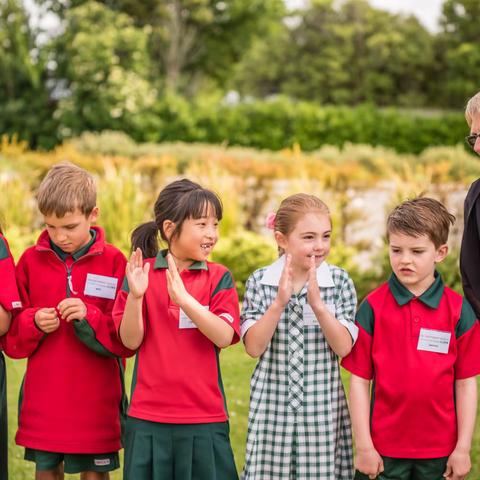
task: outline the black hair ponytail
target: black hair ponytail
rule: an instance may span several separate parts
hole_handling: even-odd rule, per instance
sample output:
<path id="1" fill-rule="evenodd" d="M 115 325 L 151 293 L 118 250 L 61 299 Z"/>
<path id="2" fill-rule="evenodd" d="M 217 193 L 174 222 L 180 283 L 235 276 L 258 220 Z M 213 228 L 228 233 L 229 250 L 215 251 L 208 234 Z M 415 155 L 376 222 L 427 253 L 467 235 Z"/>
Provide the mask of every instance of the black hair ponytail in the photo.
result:
<path id="1" fill-rule="evenodd" d="M 151 258 L 156 256 L 159 250 L 158 233 L 159 233 L 157 225 L 153 220 L 140 225 L 132 232 L 131 237 L 132 251 L 135 251 L 139 247 L 142 252 L 144 258 Z"/>

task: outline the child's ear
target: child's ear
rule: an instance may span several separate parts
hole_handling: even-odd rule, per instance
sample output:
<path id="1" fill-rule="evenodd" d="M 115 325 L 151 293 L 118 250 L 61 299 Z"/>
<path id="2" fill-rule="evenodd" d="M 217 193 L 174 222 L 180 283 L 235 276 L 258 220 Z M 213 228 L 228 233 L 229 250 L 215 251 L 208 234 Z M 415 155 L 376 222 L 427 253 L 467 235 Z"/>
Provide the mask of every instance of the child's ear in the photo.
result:
<path id="1" fill-rule="evenodd" d="M 436 251 L 435 262 L 438 263 L 444 260 L 448 253 L 448 245 L 446 244 L 444 244 L 439 247 L 438 247 Z"/>
<path id="2" fill-rule="evenodd" d="M 170 220 L 164 220 L 163 224 L 162 225 L 163 231 L 168 241 L 169 241 L 175 229 L 175 223 Z"/>
<path id="3" fill-rule="evenodd" d="M 97 206 L 95 206 L 88 217 L 88 221 L 91 223 L 95 223 L 97 221 L 99 213 L 99 207 Z"/>
<path id="4" fill-rule="evenodd" d="M 284 234 L 278 231 L 274 231 L 274 237 L 278 246 L 283 249 L 285 249 L 287 245 L 287 243 L 286 238 Z"/>

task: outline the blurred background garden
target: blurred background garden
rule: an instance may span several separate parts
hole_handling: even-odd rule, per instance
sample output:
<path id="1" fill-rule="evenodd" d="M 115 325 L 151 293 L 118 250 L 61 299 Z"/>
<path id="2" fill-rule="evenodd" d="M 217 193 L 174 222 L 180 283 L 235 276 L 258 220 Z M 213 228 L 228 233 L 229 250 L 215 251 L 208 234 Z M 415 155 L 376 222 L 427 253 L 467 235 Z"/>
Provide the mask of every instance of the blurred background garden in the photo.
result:
<path id="1" fill-rule="evenodd" d="M 224 204 L 221 238 L 211 258 L 231 268 L 242 296 L 244 282 L 252 271 L 277 257 L 273 239 L 263 224 L 266 216 L 286 195 L 300 191 L 317 194 L 331 206 L 334 230 L 330 260 L 348 270 L 355 282 L 360 299 L 389 275 L 384 242 L 384 221 L 389 209 L 401 200 L 424 192 L 443 201 L 458 218 L 450 238 L 451 253 L 440 268 L 448 285 L 461 292 L 457 253 L 462 232 L 463 201 L 469 184 L 480 175 L 480 160 L 464 147 L 464 138 L 469 131 L 462 114 L 466 100 L 480 89 L 480 2 L 476 0 L 438 0 L 441 6 L 435 28 L 412 15 L 387 11 L 364 0 L 116 0 L 1 0 L 0 5 L 0 186 L 0 221 L 17 260 L 24 249 L 34 243 L 43 226 L 35 205 L 35 190 L 50 165 L 67 159 L 91 171 L 97 179 L 100 220 L 109 241 L 128 254 L 130 232 L 137 223 L 150 219 L 155 196 L 167 182 L 184 175 L 218 192 Z M 222 367 L 231 418 L 232 441 L 239 469 L 243 463 L 250 374 L 255 364 L 238 345 L 221 353 Z M 15 480 L 32 479 L 33 466 L 22 460 L 23 450 L 14 445 L 18 389 L 24 370 L 24 361 L 8 361 L 10 446 L 10 476 Z M 480 423 L 474 440 L 472 480 L 480 478 Z"/>

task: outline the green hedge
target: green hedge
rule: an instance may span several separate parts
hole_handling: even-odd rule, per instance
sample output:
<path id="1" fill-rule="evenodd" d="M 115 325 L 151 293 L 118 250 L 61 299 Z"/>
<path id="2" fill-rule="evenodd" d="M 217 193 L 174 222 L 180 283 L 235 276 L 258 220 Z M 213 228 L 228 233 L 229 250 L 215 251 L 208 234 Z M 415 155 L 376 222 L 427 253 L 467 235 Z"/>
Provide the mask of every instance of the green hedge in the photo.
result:
<path id="1" fill-rule="evenodd" d="M 462 142 L 468 130 L 462 113 L 409 111 L 392 108 L 380 109 L 371 105 L 365 105 L 357 107 L 325 106 L 307 102 L 296 102 L 282 97 L 272 100 L 259 100 L 230 105 L 214 102 L 204 102 L 190 103 L 178 97 L 168 97 L 155 107 L 162 127 L 155 131 L 128 132 L 138 141 L 162 142 L 171 141 L 218 143 L 225 142 L 232 145 L 248 146 L 262 149 L 277 150 L 297 144 L 305 151 L 311 151 L 326 145 L 344 146 L 345 142 L 387 146 L 401 153 L 419 153 L 428 147 L 442 145 L 454 145 Z"/>

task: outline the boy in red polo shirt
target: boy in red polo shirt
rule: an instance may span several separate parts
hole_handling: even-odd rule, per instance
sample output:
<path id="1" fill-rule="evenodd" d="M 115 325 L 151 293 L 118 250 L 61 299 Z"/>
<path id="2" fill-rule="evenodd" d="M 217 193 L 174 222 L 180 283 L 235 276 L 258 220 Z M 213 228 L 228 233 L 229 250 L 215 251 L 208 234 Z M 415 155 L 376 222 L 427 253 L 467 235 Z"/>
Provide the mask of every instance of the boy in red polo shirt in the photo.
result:
<path id="1" fill-rule="evenodd" d="M 130 353 L 118 342 L 111 314 L 116 294 L 120 287 L 125 271 L 126 259 L 118 249 L 105 242 L 103 229 L 91 225 L 97 220 L 96 190 L 93 178 L 84 170 L 72 164 L 62 163 L 53 167 L 42 181 L 38 193 L 38 207 L 44 218 L 46 228 L 41 234 L 36 245 L 26 250 L 17 264 L 17 278 L 23 309 L 12 321 L 11 328 L 5 339 L 5 351 L 10 357 L 28 359 L 21 396 L 19 422 L 16 443 L 25 447 L 25 459 L 36 462 L 36 480 L 63 479 L 63 473 L 82 473 L 82 480 L 107 480 L 109 471 L 119 467 L 118 452 L 120 448 L 120 409 L 123 398 L 122 366 L 112 354 L 121 355 Z"/>
<path id="2" fill-rule="evenodd" d="M 389 216 L 387 222 L 390 261 L 393 272 L 389 280 L 368 295 L 359 308 L 356 319 L 359 330 L 359 337 L 350 355 L 343 359 L 342 365 L 352 373 L 350 388 L 350 406 L 356 446 L 356 478 L 439 480 L 445 478 L 452 480 L 464 479 L 471 467 L 470 450 L 477 407 L 477 389 L 475 376 L 480 373 L 480 326 L 470 305 L 462 296 L 445 286 L 435 267 L 448 253 L 447 242 L 450 224 L 454 223 L 454 218 L 439 201 L 428 198 L 416 198 L 397 206 Z"/>

